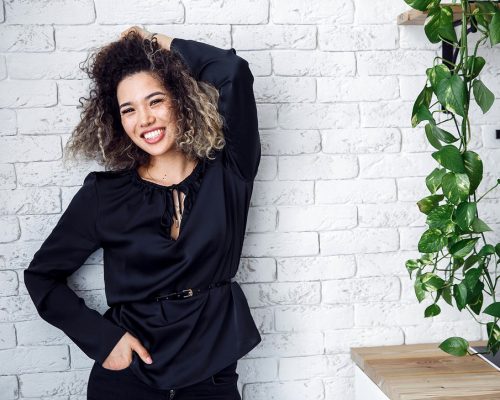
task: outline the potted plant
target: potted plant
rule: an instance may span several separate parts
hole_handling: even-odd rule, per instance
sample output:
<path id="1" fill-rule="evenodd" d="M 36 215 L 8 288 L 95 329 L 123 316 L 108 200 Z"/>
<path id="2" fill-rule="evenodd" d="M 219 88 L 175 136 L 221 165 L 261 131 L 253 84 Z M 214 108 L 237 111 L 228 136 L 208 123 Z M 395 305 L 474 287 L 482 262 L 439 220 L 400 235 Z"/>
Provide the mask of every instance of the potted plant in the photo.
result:
<path id="1" fill-rule="evenodd" d="M 427 38 L 433 43 L 442 42 L 453 49 L 453 59 L 435 58 L 433 65 L 426 70 L 426 83 L 413 105 L 411 120 L 413 128 L 424 122 L 426 138 L 435 149 L 432 155 L 438 165 L 426 178 L 425 182 L 430 194 L 417 202 L 420 211 L 425 214 L 428 227 L 419 239 L 418 248 L 421 258 L 406 260 L 406 267 L 411 279 L 414 273 L 414 290 L 419 303 L 430 296 L 433 302 L 425 310 L 425 317 L 433 317 L 440 314 L 441 309 L 438 303 L 441 299 L 450 305 L 469 312 L 479 324 L 486 325 L 488 339 L 487 350 L 495 355 L 500 347 L 500 302 L 495 299 L 496 284 L 500 278 L 496 276 L 496 269 L 500 263 L 500 243 L 494 244 L 487 243 L 484 232 L 492 230 L 479 216 L 478 208 L 483 197 L 500 184 L 499 178 L 494 186 L 480 194 L 476 193 L 483 176 L 483 165 L 480 156 L 467 148 L 472 134 L 470 108 L 471 101 L 475 101 L 485 114 L 494 104 L 494 95 L 479 78 L 487 60 L 478 55 L 478 49 L 488 43 L 492 46 L 500 44 L 500 12 L 497 2 L 475 2 L 467 0 L 454 1 L 455 6 L 461 5 L 460 32 L 456 33 L 452 5 L 441 4 L 441 0 L 403 0 L 413 8 L 427 13 L 424 29 Z M 438 346 L 444 351 L 455 356 L 465 356 L 469 347 L 468 341 L 460 337 L 449 337 Z M 469 45 L 467 33 L 471 31 L 478 32 L 480 37 L 475 44 Z M 484 292 L 491 298 L 492 302 L 483 309 Z M 485 324 L 477 318 L 481 313 L 493 320 Z M 451 132 L 442 128 L 447 124 L 452 126 Z"/>

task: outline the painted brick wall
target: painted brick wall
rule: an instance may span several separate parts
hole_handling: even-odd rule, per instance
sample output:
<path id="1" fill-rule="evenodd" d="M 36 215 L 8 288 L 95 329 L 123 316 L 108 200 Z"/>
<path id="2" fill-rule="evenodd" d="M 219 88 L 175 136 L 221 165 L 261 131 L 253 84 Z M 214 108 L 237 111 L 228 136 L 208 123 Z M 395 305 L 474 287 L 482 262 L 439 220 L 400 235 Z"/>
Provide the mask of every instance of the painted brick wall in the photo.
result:
<path id="1" fill-rule="evenodd" d="M 410 129 L 410 113 L 413 100 L 425 82 L 425 70 L 439 52 L 439 46 L 429 44 L 420 27 L 396 26 L 396 16 L 407 8 L 402 0 L 286 0 L 189 0 L 177 1 L 151 0 L 2 0 L 0 11 L 0 244 L 0 397 L 5 400 L 43 398 L 62 400 L 83 400 L 91 361 L 63 333 L 40 319 L 25 289 L 22 273 L 89 171 L 102 168 L 91 162 L 77 162 L 65 170 L 61 162 L 63 146 L 80 115 L 76 107 L 88 84 L 78 66 L 90 49 L 115 39 L 128 26 L 142 23 L 148 30 L 234 49 L 249 62 L 254 75 L 263 155 L 253 195 L 239 277 L 264 340 L 238 363 L 239 385 L 244 400 L 353 399 L 353 368 L 349 347 L 440 341 L 453 334 L 472 340 L 486 337 L 469 315 L 444 306 L 442 315 L 434 319 L 422 318 L 427 303 L 417 304 L 403 261 L 417 255 L 416 244 L 426 225 L 414 202 L 427 194 L 423 178 L 436 166 L 421 129 Z M 485 163 L 485 182 L 478 191 L 482 194 L 500 175 L 500 141 L 495 138 L 495 130 L 500 128 L 500 101 L 484 116 L 474 107 L 472 149 L 477 150 Z M 97 251 L 70 279 L 70 285 L 92 307 L 105 312 L 101 251 Z M 479 208 L 480 216 L 497 232 L 486 234 L 491 241 L 499 242 L 500 228 L 499 190 L 486 196 Z M 500 97 L 500 47 L 482 51 L 488 65 L 483 80 Z"/>

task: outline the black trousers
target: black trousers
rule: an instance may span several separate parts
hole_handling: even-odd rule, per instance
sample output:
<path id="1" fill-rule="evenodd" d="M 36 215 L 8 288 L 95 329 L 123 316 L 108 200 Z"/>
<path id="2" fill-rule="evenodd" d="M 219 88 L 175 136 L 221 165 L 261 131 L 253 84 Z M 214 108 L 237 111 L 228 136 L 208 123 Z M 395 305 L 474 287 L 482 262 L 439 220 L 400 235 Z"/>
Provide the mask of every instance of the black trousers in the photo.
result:
<path id="1" fill-rule="evenodd" d="M 99 363 L 95 362 L 91 370 L 87 387 L 87 400 L 200 400 L 241 400 L 237 385 L 238 375 L 236 372 L 237 361 L 201 382 L 183 388 L 172 390 L 162 390 L 153 388 L 140 381 L 133 373 L 129 367 L 122 370 L 115 371 L 104 368 Z"/>

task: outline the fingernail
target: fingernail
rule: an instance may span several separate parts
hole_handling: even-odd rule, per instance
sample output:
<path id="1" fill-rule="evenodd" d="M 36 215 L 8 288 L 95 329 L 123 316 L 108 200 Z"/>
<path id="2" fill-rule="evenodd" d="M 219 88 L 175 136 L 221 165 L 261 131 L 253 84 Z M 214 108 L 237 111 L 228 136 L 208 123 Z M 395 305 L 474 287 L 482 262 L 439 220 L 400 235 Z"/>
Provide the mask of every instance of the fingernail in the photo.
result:
<path id="1" fill-rule="evenodd" d="M 153 362 L 151 358 L 152 357 L 147 357 L 146 360 L 147 363 L 150 364 Z"/>

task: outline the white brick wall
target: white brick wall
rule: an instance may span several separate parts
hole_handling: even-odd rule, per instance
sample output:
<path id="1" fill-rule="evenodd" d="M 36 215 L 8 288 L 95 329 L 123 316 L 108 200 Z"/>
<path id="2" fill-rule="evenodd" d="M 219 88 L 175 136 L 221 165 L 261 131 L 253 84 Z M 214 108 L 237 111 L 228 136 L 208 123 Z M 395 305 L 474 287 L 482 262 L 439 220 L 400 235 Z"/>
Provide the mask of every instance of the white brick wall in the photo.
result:
<path id="1" fill-rule="evenodd" d="M 249 62 L 254 75 L 263 155 L 253 194 L 239 277 L 264 341 L 238 363 L 239 385 L 244 400 L 353 399 L 353 374 L 350 347 L 439 341 L 454 334 L 473 340 L 483 338 L 485 334 L 468 315 L 444 306 L 442 314 L 431 321 L 422 317 L 426 304 L 418 304 L 403 261 L 417 255 L 416 242 L 425 228 L 425 217 L 419 213 L 414 203 L 426 194 L 424 178 L 435 166 L 421 129 L 410 129 L 410 113 L 413 101 L 425 81 L 425 71 L 440 48 L 428 42 L 420 26 L 396 26 L 396 15 L 408 8 L 403 0 L 320 0 L 314 1 L 244 0 L 122 1 L 118 4 L 105 0 L 2 0 L 0 4 L 0 132 L 2 139 L 0 161 L 0 397 L 5 400 L 36 398 L 84 400 L 91 361 L 59 331 L 39 318 L 25 289 L 22 272 L 55 223 L 89 170 L 100 168 L 90 162 L 65 170 L 61 164 L 62 148 L 78 118 L 77 99 L 86 92 L 88 82 L 78 66 L 90 49 L 113 39 L 130 25 L 143 24 L 148 30 L 199 40 L 225 48 L 233 47 Z M 500 129 L 499 101 L 485 117 L 474 106 L 472 146 L 484 160 L 486 175 L 480 190 L 492 186 L 499 175 L 500 140 L 495 139 L 495 129 Z M 106 309 L 102 277 L 102 252 L 98 250 L 70 280 L 70 286 L 100 313 Z M 499 191 L 490 193 L 478 207 L 483 219 L 496 231 L 486 236 L 497 243 L 500 233 Z M 481 50 L 488 63 L 483 79 L 500 99 L 500 47 Z"/>

